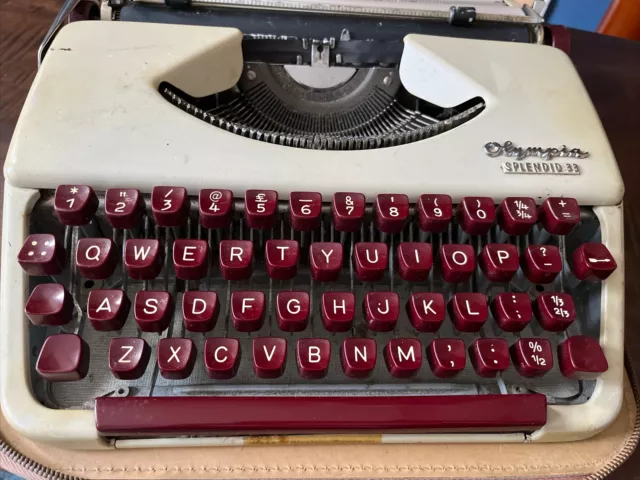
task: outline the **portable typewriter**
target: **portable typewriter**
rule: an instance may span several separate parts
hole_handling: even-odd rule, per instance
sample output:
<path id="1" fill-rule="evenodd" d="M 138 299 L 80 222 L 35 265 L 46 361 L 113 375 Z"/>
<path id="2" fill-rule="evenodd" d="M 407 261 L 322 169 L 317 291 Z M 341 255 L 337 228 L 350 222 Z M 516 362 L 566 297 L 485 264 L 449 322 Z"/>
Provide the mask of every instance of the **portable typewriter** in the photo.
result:
<path id="1" fill-rule="evenodd" d="M 252 2 L 110 0 L 99 4 L 68 2 L 44 43 L 42 63 L 19 120 L 5 164 L 1 296 L 1 397 L 3 414 L 15 429 L 35 440 L 81 449 L 203 445 L 243 445 L 256 436 L 300 435 L 309 441 L 438 442 L 555 442 L 589 438 L 613 422 L 621 406 L 623 378 L 623 182 L 600 121 L 571 62 L 542 24 L 540 0 L 533 9 L 505 1 L 449 2 Z M 61 18 L 84 16 L 102 21 L 77 21 L 57 31 Z"/>

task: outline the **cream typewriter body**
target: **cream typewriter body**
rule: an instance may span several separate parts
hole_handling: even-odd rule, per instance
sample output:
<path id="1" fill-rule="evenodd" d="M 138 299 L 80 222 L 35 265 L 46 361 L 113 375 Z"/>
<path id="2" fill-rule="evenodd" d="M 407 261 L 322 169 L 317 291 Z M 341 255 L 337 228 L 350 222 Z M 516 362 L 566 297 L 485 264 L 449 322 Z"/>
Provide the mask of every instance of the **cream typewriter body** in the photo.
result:
<path id="1" fill-rule="evenodd" d="M 15 429 L 34 440 L 80 449 L 247 444 L 252 435 L 304 435 L 319 443 L 368 434 L 371 442 L 558 442 L 585 439 L 607 427 L 620 412 L 623 382 L 623 186 L 613 153 L 583 84 L 566 54 L 548 45 L 536 11 L 497 2 L 479 2 L 475 11 L 438 2 L 386 11 L 383 3 L 283 3 L 280 10 L 228 8 L 216 2 L 166 2 L 182 8 L 137 1 L 102 3 L 100 21 L 74 22 L 60 29 L 49 44 L 17 125 L 6 160 L 2 238 L 0 398 L 3 414 Z"/>

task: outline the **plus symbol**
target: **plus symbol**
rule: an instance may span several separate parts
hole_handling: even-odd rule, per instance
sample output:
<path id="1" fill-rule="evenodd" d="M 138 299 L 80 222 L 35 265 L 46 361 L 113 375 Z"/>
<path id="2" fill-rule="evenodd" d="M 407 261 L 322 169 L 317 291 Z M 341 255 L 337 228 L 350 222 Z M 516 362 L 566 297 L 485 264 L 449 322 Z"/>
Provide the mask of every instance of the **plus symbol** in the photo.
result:
<path id="1" fill-rule="evenodd" d="M 559 203 L 560 206 L 562 207 L 566 206 L 566 202 L 563 201 L 565 200 L 561 200 Z"/>

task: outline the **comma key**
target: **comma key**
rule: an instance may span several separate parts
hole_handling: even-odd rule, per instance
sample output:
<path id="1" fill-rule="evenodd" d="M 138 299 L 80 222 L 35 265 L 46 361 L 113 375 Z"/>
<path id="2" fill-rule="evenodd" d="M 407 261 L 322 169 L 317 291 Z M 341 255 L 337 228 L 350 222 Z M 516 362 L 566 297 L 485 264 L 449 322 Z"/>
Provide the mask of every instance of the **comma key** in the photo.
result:
<path id="1" fill-rule="evenodd" d="M 466 364 L 466 355 L 464 342 L 459 339 L 439 338 L 433 340 L 427 349 L 427 358 L 431 369 L 435 376 L 441 378 L 449 378 L 454 376 L 465 368 Z"/>

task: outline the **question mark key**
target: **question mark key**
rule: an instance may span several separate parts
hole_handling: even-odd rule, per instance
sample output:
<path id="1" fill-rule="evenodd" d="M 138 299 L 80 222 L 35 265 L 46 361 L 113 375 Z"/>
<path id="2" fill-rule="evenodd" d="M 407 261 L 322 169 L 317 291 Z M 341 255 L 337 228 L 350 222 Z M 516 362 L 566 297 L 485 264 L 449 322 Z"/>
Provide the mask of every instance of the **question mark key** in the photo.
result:
<path id="1" fill-rule="evenodd" d="M 552 282 L 562 270 L 563 264 L 559 249 L 555 246 L 549 245 L 529 245 L 521 256 L 521 266 L 525 275 L 532 283 L 539 284 L 547 284 Z"/>

